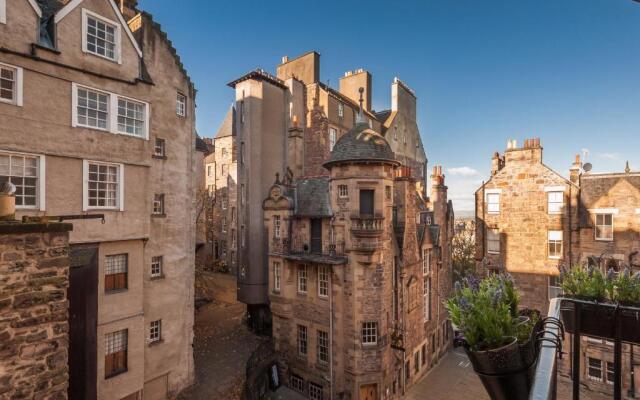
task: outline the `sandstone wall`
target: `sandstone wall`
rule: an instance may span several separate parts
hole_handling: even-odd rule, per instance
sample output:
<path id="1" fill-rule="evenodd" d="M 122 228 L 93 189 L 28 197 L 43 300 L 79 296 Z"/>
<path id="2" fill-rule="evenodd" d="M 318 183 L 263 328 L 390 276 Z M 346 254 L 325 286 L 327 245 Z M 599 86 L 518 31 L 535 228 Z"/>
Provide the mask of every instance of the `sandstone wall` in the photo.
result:
<path id="1" fill-rule="evenodd" d="M 67 399 L 68 371 L 68 308 L 67 295 L 69 267 L 69 236 L 70 224 L 2 224 L 0 230 L 0 398 Z"/>

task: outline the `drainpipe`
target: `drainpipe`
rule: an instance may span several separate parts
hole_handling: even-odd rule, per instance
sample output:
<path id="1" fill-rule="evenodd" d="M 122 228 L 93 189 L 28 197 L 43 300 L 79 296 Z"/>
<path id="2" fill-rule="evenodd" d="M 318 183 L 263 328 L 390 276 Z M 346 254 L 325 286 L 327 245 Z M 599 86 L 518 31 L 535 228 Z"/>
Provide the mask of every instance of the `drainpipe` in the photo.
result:
<path id="1" fill-rule="evenodd" d="M 329 351 L 330 357 L 329 362 L 330 362 L 329 366 L 330 378 L 330 399 L 333 400 L 333 364 L 334 360 L 333 347 L 333 284 L 332 286 L 333 278 L 333 273 L 330 276 L 330 290 L 329 294 L 330 298 L 329 300 L 330 306 L 330 332 L 329 345 L 330 349 Z"/>

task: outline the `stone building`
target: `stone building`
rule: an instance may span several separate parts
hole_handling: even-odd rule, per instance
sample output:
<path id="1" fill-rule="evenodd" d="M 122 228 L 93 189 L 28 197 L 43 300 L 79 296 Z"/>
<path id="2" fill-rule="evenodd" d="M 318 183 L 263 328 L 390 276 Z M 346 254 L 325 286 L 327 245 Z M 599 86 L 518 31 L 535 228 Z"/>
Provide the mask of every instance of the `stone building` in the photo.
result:
<path id="1" fill-rule="evenodd" d="M 11 180 L 17 187 L 18 216 L 77 216 L 83 218 L 76 221 L 69 238 L 71 256 L 79 273 L 70 275 L 70 290 L 79 289 L 78 296 L 69 299 L 71 309 L 79 308 L 69 327 L 69 359 L 83 362 L 69 362 L 70 397 L 89 399 L 165 399 L 194 381 L 192 345 L 195 229 L 195 90 L 169 39 L 149 14 L 136 10 L 136 1 L 90 0 L 63 1 L 45 0 L 0 1 L 0 62 L 1 76 L 0 111 L 0 181 Z M 103 224 L 85 218 L 103 214 Z"/>
<path id="2" fill-rule="evenodd" d="M 220 127 L 213 140 L 215 150 L 212 157 L 207 158 L 205 165 L 207 180 L 207 190 L 211 193 L 215 200 L 212 205 L 210 239 L 213 249 L 213 259 L 220 269 L 237 274 L 237 174 L 237 157 L 238 153 L 235 126 L 235 109 L 232 105 L 228 111 Z"/>
<path id="3" fill-rule="evenodd" d="M 293 59 L 284 56 L 275 76 L 259 69 L 250 72 L 228 84 L 235 89 L 235 127 L 237 146 L 237 233 L 238 299 L 247 304 L 253 327 L 266 330 L 269 324 L 268 271 L 267 253 L 269 241 L 262 226 L 263 217 L 262 200 L 269 191 L 276 173 L 280 173 L 283 179 L 330 176 L 323 165 L 329 158 L 331 151 L 339 139 L 354 126 L 358 110 L 359 88 L 363 89 L 363 113 L 369 127 L 386 138 L 398 162 L 410 167 L 418 189 L 425 196 L 425 172 L 427 161 L 416 121 L 416 96 L 406 85 L 396 78 L 391 87 L 391 110 L 377 112 L 371 109 L 371 75 L 364 70 L 349 71 L 340 80 L 338 91 L 320 81 L 320 54 L 310 52 Z"/>
<path id="4" fill-rule="evenodd" d="M 69 232 L 73 227 L 67 223 L 24 223 L 0 221 L 0 285 L 2 289 L 0 293 L 0 397 L 8 399 L 21 398 L 66 399 L 69 380 L 68 361 L 68 347 L 69 315 L 67 309 L 67 293 L 69 282 Z"/>
<path id="5" fill-rule="evenodd" d="M 626 267 L 636 270 L 640 268 L 640 173 L 630 171 L 628 167 L 621 173 L 592 174 L 589 166 L 583 166 L 578 155 L 569 171 L 569 180 L 545 166 L 542 160 L 542 148 L 539 139 L 528 139 L 522 148 L 517 147 L 515 141 L 510 141 L 503 156 L 497 153 L 493 156 L 491 178 L 476 191 L 476 258 L 478 271 L 510 272 L 523 295 L 523 305 L 547 312 L 549 299 L 559 294 L 557 279 L 560 265 L 588 264 L 619 271 Z M 608 380 L 607 368 L 613 367 L 613 344 L 592 338 L 584 338 L 581 381 L 596 390 L 611 392 L 613 382 Z M 640 371 L 633 362 L 633 346 L 625 345 L 623 359 L 623 388 L 631 390 L 632 368 L 637 378 Z M 563 357 L 562 373 L 569 374 L 571 357 Z M 636 378 L 635 388 L 640 383 Z"/>
<path id="6" fill-rule="evenodd" d="M 453 212 L 440 166 L 433 169 L 431 198 L 424 197 L 420 186 L 422 170 L 418 170 L 418 179 L 412 175 L 413 168 L 401 165 L 387 140 L 371 126 L 362 110 L 354 127 L 341 135 L 323 163 L 329 175 L 309 177 L 277 176 L 263 204 L 268 253 L 269 296 L 272 314 L 275 349 L 280 356 L 279 372 L 286 385 L 311 399 L 361 399 L 398 398 L 437 363 L 450 344 L 451 330 L 442 302 L 451 287 L 450 241 L 453 230 Z"/>

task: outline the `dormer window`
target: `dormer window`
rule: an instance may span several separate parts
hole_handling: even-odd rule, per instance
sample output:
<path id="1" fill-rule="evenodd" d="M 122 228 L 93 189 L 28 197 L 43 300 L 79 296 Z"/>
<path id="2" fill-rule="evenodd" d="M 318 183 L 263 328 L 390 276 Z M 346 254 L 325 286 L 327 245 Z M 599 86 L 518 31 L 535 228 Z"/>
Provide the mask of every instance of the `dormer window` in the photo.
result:
<path id="1" fill-rule="evenodd" d="M 83 51 L 113 61 L 120 62 L 120 28 L 119 24 L 89 11 L 83 8 Z"/>

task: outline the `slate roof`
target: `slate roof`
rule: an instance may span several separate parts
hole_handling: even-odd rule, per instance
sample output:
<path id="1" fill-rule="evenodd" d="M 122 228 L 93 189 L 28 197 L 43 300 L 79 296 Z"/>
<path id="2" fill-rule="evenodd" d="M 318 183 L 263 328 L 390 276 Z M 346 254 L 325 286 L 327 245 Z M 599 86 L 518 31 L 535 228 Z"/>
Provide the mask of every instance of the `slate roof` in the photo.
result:
<path id="1" fill-rule="evenodd" d="M 58 11 L 72 0 L 36 0 L 36 1 L 41 9 L 42 13 L 42 20 L 48 20 L 51 16 L 55 15 Z"/>
<path id="2" fill-rule="evenodd" d="M 383 123 L 387 121 L 388 118 L 391 114 L 391 110 L 381 110 L 383 111 L 376 112 L 374 111 L 373 113 L 378 120 Z"/>
<path id="3" fill-rule="evenodd" d="M 440 230 L 440 226 L 438 225 L 430 225 L 429 227 L 429 231 L 431 238 L 432 242 L 434 245 L 438 245 L 439 243 Z"/>
<path id="4" fill-rule="evenodd" d="M 239 83 L 243 81 L 252 79 L 257 80 L 265 81 L 270 83 L 283 89 L 287 89 L 286 83 L 280 79 L 267 72 L 259 68 L 249 72 L 237 79 L 232 81 L 227 84 L 229 87 L 234 88 Z"/>
<path id="5" fill-rule="evenodd" d="M 302 217 L 331 217 L 333 214 L 331 208 L 329 194 L 329 182 L 328 178 L 322 177 L 310 178 L 300 179 L 295 182 L 295 215 Z"/>
<path id="6" fill-rule="evenodd" d="M 349 131 L 339 139 L 335 145 L 328 161 L 324 163 L 325 169 L 336 163 L 354 161 L 379 161 L 394 164 L 400 164 L 395 160 L 395 156 L 386 139 L 378 133 L 368 127 L 368 123 L 359 122 Z"/>
<path id="7" fill-rule="evenodd" d="M 236 136 L 235 125 L 235 107 L 231 106 L 228 111 L 224 119 L 215 136 L 215 138 L 219 138 L 231 136 Z"/>

